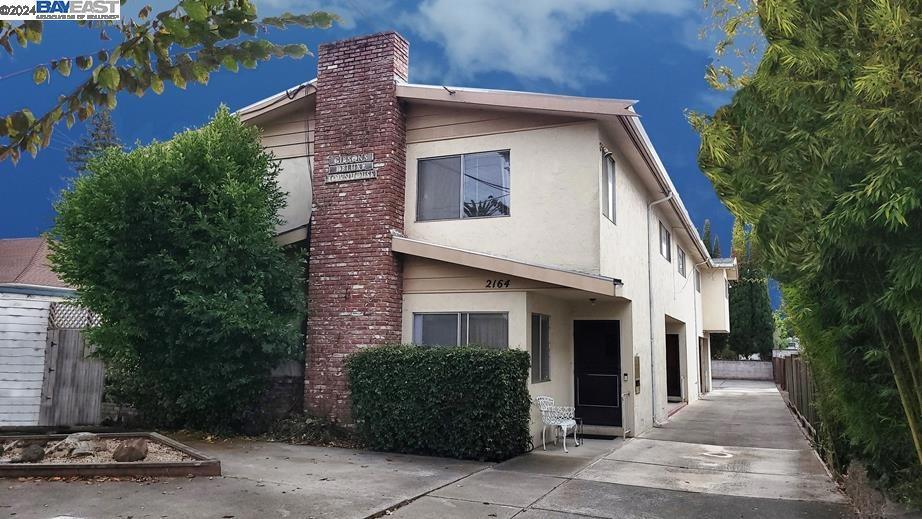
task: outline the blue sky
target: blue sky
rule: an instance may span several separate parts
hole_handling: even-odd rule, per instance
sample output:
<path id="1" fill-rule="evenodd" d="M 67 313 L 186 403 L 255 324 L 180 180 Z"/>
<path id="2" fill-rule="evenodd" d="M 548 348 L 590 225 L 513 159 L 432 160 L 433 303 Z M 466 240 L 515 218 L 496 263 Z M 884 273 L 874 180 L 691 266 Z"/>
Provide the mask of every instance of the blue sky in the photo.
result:
<path id="1" fill-rule="evenodd" d="M 277 42 L 305 42 L 313 50 L 319 43 L 392 28 L 402 33 L 411 43 L 410 81 L 639 100 L 636 108 L 697 226 L 709 217 L 720 237 L 724 253 L 728 252 L 732 218 L 696 165 L 698 138 L 685 120 L 685 109 L 711 112 L 729 98 L 708 88 L 702 77 L 711 55 L 711 46 L 698 38 L 698 31 L 705 23 L 699 0 L 535 0 L 516 2 L 476 0 L 428 0 L 420 2 L 337 0 L 328 3 L 302 0 L 256 0 L 261 15 L 324 9 L 341 14 L 344 23 L 329 30 L 278 30 L 269 34 Z M 274 60 L 235 74 L 224 71 L 212 75 L 208 86 L 191 85 L 184 91 L 168 86 L 163 95 L 148 94 L 142 98 L 122 93 L 113 117 L 122 141 L 129 143 L 168 139 L 177 131 L 203 124 L 223 102 L 234 110 L 315 76 L 315 60 L 309 57 L 301 60 Z M 40 152 L 37 158 L 25 157 L 17 166 L 8 161 L 0 163 L 0 238 L 34 236 L 50 228 L 54 215 L 52 204 L 73 173 L 64 162 L 64 150 L 84 132 L 80 123 L 69 130 L 63 125 L 56 131 L 51 147 Z M 43 44 L 18 51 L 12 58 L 0 52 L 0 77 L 51 59 L 91 52 L 112 45 L 71 22 L 46 22 Z M 53 77 L 50 84 L 32 85 L 30 73 L 0 81 L 0 115 L 27 106 L 38 114 L 73 83 L 73 78 Z M 129 0 L 122 12 L 135 12 L 145 4 Z M 166 0 L 154 1 L 154 9 L 172 5 Z"/>

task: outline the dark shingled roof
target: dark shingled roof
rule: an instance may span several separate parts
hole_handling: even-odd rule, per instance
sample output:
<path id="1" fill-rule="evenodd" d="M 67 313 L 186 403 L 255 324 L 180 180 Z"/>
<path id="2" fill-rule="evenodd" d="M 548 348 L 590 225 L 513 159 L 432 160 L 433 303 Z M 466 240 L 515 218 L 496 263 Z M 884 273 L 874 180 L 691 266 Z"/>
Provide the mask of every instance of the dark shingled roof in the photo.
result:
<path id="1" fill-rule="evenodd" d="M 14 284 L 33 285 L 60 288 L 71 288 L 65 283 L 53 272 L 48 264 L 49 247 L 45 238 L 31 238 L 0 239 L 0 284 Z"/>

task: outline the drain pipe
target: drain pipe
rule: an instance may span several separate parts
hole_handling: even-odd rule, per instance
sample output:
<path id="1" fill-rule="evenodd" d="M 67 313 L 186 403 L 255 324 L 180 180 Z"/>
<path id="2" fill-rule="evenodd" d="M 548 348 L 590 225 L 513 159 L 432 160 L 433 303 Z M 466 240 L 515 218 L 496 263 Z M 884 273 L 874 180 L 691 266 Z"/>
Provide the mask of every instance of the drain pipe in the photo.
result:
<path id="1" fill-rule="evenodd" d="M 657 427 L 661 425 L 656 418 L 656 394 L 655 387 L 656 373 L 654 356 L 655 344 L 654 332 L 655 334 L 653 291 L 653 279 L 651 215 L 654 207 L 670 200 L 674 197 L 674 192 L 670 191 L 662 198 L 653 201 L 648 204 L 647 211 L 648 253 L 648 289 L 650 348 L 651 380 L 651 385 L 650 389 L 651 393 L 652 418 L 653 426 Z"/>

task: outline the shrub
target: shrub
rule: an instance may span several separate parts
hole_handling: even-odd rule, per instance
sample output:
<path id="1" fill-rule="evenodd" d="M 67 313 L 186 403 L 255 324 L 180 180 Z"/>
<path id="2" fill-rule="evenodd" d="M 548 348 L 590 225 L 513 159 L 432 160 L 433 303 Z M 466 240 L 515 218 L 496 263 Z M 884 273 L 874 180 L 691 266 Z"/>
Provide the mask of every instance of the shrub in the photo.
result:
<path id="1" fill-rule="evenodd" d="M 353 416 L 359 433 L 370 448 L 379 450 L 493 461 L 508 459 L 530 449 L 529 423 L 530 399 L 527 387 L 529 357 L 526 352 L 517 350 L 499 350 L 473 347 L 437 348 L 398 345 L 369 348 L 356 353 L 348 360 L 347 367 L 351 387 Z"/>
<path id="2" fill-rule="evenodd" d="M 183 132 L 167 142 L 141 146 L 128 153 L 113 148 L 88 163 L 89 173 L 79 177 L 56 205 L 52 265 L 62 278 L 78 288 L 79 303 L 101 316 L 101 325 L 89 331 L 89 337 L 108 369 L 108 380 L 116 384 L 113 393 L 133 404 L 151 425 L 212 430 L 237 427 L 266 386 L 272 366 L 297 353 L 303 304 L 302 265 L 274 243 L 274 228 L 285 199 L 276 181 L 279 165 L 261 147 L 257 130 L 249 128 L 222 108 L 211 122 L 200 129 Z"/>

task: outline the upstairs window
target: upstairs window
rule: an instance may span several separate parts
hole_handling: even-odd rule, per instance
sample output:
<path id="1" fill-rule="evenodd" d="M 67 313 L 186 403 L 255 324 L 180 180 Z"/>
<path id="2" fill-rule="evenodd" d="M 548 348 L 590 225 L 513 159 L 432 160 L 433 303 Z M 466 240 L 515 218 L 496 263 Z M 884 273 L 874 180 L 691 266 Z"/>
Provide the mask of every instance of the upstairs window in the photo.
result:
<path id="1" fill-rule="evenodd" d="M 424 159 L 418 161 L 417 221 L 507 216 L 510 214 L 509 206 L 510 196 L 510 153 L 506 150 Z"/>
<path id="2" fill-rule="evenodd" d="M 533 313 L 531 320 L 531 359 L 532 383 L 537 383 L 550 381 L 550 365 L 549 323 L 550 317 L 547 315 Z"/>
<path id="3" fill-rule="evenodd" d="M 659 230 L 660 232 L 660 252 L 662 256 L 666 259 L 671 262 L 671 236 L 664 224 L 660 222 Z"/>
<path id="4" fill-rule="evenodd" d="M 508 348 L 508 313 L 491 312 L 486 313 L 451 312 L 450 313 L 415 313 L 413 324 L 413 342 L 418 345 L 435 346 L 449 346 L 474 345 L 500 349 Z"/>
<path id="5" fill-rule="evenodd" d="M 687 278 L 686 261 L 686 254 L 681 247 L 677 247 L 677 269 L 679 274 Z"/>
<path id="6" fill-rule="evenodd" d="M 696 269 L 694 273 L 694 278 L 695 288 L 698 293 L 702 292 L 701 291 L 701 285 L 700 272 Z"/>
<path id="7" fill-rule="evenodd" d="M 616 211 L 615 176 L 616 168 L 614 160 L 611 155 L 603 155 L 603 163 L 601 184 L 601 200 L 602 214 L 612 222 L 616 222 Z"/>

